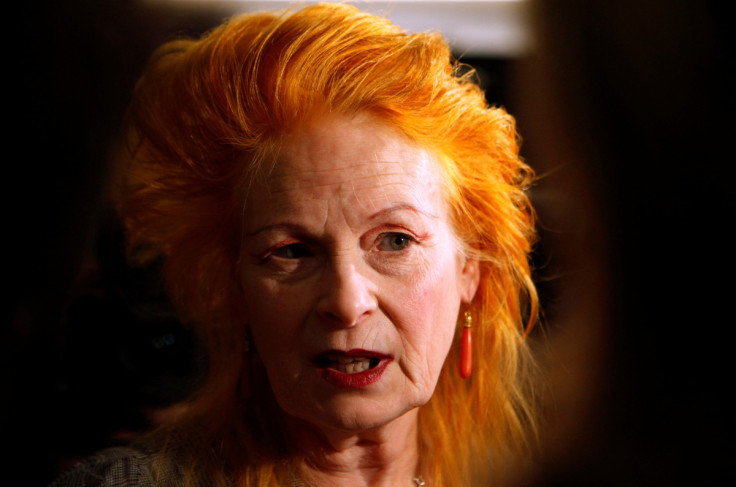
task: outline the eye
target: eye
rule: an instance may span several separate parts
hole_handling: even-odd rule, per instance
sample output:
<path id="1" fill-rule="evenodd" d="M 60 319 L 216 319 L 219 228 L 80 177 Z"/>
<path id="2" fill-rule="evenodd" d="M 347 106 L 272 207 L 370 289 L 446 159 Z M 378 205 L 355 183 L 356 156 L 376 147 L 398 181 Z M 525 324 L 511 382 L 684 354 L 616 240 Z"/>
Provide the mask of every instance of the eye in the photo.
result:
<path id="1" fill-rule="evenodd" d="M 408 247 L 411 243 L 415 241 L 414 238 L 406 234 L 400 233 L 388 233 L 381 236 L 377 246 L 379 250 L 388 251 L 399 251 Z"/>
<path id="2" fill-rule="evenodd" d="M 298 243 L 294 243 L 278 247 L 270 252 L 269 256 L 285 259 L 299 259 L 313 255 L 306 245 Z"/>

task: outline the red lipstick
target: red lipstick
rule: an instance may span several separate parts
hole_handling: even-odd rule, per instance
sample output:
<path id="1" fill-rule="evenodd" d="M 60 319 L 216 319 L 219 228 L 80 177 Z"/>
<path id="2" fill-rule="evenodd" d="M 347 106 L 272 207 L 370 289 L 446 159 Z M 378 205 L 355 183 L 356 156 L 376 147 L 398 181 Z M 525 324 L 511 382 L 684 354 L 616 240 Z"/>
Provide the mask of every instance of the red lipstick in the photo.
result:
<path id="1" fill-rule="evenodd" d="M 321 376 L 330 384 L 339 388 L 363 388 L 380 380 L 387 367 L 393 360 L 392 356 L 377 352 L 360 349 L 352 349 L 348 351 L 331 350 L 320 354 L 315 360 L 316 365 L 320 368 Z"/>

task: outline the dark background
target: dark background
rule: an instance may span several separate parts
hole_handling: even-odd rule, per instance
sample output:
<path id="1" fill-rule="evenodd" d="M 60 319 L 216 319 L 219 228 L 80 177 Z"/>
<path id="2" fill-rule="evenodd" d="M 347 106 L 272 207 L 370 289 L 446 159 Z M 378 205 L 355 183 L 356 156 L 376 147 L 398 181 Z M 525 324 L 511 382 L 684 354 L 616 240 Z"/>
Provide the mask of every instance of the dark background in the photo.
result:
<path id="1" fill-rule="evenodd" d="M 532 194 L 540 214 L 541 243 L 535 256 L 546 313 L 543 327 L 535 336 L 554 399 L 541 468 L 525 481 L 531 485 L 723 485 L 734 478 L 725 447 L 731 440 L 733 421 L 726 398 L 731 385 L 732 272 L 731 228 L 734 213 L 731 49 L 725 11 L 715 2 L 662 0 L 647 1 L 562 0 L 535 4 L 537 49 L 522 59 L 464 59 L 477 66 L 491 102 L 503 104 L 517 117 L 524 140 L 524 155 L 541 176 Z M 7 477 L 26 485 L 43 485 L 68 463 L 106 445 L 125 442 L 154 419 L 159 407 L 184 397 L 196 381 L 199 350 L 162 295 L 155 269 L 131 269 L 124 264 L 119 229 L 106 197 L 110 154 L 134 83 L 153 47 L 178 34 L 196 34 L 220 22 L 224 13 L 146 7 L 130 1 L 75 0 L 66 2 L 37 2 L 16 12 L 19 28 L 5 44 L 7 149 L 4 163 L 6 290 L 8 303 L 1 330 L 0 409 Z"/>

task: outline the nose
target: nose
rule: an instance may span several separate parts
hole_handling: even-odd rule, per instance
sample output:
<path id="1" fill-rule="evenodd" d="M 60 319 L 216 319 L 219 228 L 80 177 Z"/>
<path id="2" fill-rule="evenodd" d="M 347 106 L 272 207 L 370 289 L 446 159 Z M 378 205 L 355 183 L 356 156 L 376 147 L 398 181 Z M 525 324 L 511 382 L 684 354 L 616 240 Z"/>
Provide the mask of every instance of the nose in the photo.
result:
<path id="1" fill-rule="evenodd" d="M 367 276 L 367 269 L 360 271 L 366 265 L 350 255 L 342 255 L 333 258 L 320 283 L 322 288 L 317 310 L 318 315 L 326 322 L 336 326 L 349 327 L 357 325 L 377 308 L 377 303 L 374 285 Z"/>

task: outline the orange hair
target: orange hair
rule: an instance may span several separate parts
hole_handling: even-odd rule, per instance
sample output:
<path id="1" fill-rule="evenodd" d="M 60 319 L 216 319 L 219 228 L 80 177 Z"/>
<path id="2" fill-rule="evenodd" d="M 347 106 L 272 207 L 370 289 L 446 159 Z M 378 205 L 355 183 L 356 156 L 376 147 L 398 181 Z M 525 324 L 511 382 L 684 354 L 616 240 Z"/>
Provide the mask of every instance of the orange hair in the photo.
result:
<path id="1" fill-rule="evenodd" d="M 489 472 L 497 476 L 513 456 L 527 452 L 536 434 L 530 353 L 523 335 L 535 319 L 537 304 L 528 258 L 534 236 L 533 214 L 524 192 L 532 180 L 532 171 L 521 161 L 513 118 L 500 108 L 489 108 L 480 89 L 466 75 L 461 77 L 445 42 L 438 33 L 408 35 L 388 21 L 342 5 L 322 4 L 291 12 L 247 14 L 235 17 L 198 40 L 181 40 L 165 44 L 156 51 L 136 88 L 131 110 L 131 150 L 120 207 L 133 256 L 140 261 L 165 254 L 164 274 L 173 300 L 188 318 L 200 324 L 209 351 L 210 369 L 204 384 L 181 415 L 165 428 L 166 445 L 162 457 L 182 466 L 189 482 L 195 486 L 201 481 L 264 486 L 287 482 L 287 466 L 292 453 L 277 424 L 275 403 L 265 379 L 248 360 L 242 346 L 246 331 L 240 316 L 241 291 L 237 274 L 244 194 L 278 147 L 280 137 L 315 113 L 325 110 L 340 114 L 371 113 L 436 154 L 446 183 L 446 194 L 456 232 L 467 255 L 481 262 L 481 284 L 471 307 L 474 319 L 474 372 L 469 380 L 459 378 L 457 345 L 451 351 L 432 400 L 420 410 L 421 471 L 435 486 L 484 485 Z"/>

